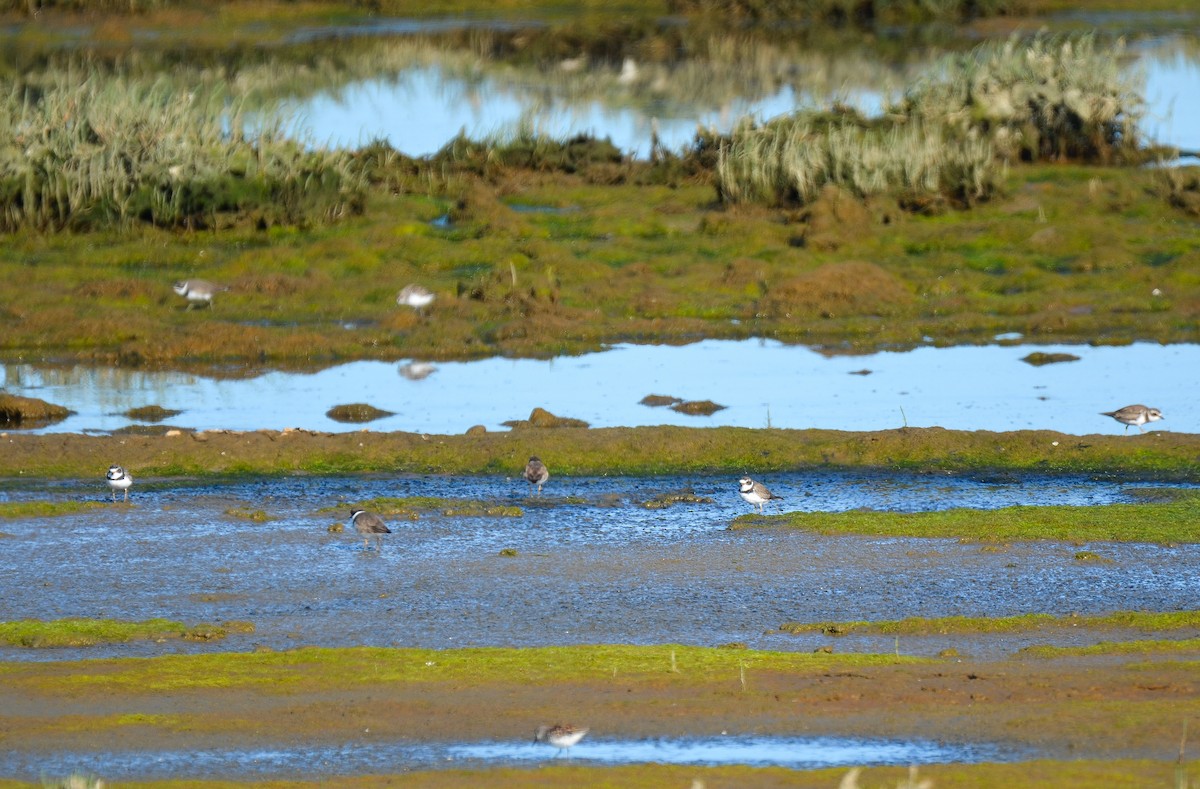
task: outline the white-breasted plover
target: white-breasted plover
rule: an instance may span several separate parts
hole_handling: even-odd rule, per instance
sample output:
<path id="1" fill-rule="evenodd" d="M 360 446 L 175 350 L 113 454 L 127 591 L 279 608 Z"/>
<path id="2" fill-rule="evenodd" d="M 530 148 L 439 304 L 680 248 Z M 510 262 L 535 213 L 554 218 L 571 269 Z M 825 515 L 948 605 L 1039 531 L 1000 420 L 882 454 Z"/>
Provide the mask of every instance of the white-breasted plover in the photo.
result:
<path id="1" fill-rule="evenodd" d="M 203 305 L 211 306 L 213 297 L 215 293 L 228 290 L 227 287 L 217 285 L 209 281 L 200 279 L 190 279 L 175 283 L 173 287 L 174 292 L 188 300 L 186 309 L 190 309 L 194 306 Z"/>
<path id="2" fill-rule="evenodd" d="M 746 501 L 756 507 L 761 515 L 765 503 L 771 500 L 782 500 L 783 497 L 775 495 L 768 490 L 765 485 L 748 477 L 744 477 L 739 480 L 739 494 Z"/>
<path id="3" fill-rule="evenodd" d="M 124 492 L 124 501 L 128 501 L 128 493 L 133 481 L 131 476 L 127 473 L 125 469 L 117 465 L 112 465 L 108 470 L 106 476 L 107 482 L 111 489 L 112 496 L 112 500 L 116 502 L 116 493 L 119 489 Z"/>
<path id="4" fill-rule="evenodd" d="M 1111 412 L 1101 412 L 1101 415 L 1109 416 L 1126 426 L 1125 430 L 1126 434 L 1129 426 L 1137 426 L 1140 432 L 1144 432 L 1142 425 L 1165 418 L 1158 408 L 1151 408 L 1140 404 L 1136 404 L 1123 407 Z"/>

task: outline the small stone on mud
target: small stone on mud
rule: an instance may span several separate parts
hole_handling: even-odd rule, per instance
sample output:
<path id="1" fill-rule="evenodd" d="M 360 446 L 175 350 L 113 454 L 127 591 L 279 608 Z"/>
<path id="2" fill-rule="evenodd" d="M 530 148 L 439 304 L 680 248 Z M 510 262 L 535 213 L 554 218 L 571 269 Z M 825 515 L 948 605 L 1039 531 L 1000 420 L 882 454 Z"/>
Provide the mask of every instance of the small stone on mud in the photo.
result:
<path id="1" fill-rule="evenodd" d="M 827 645 L 823 645 L 815 649 L 813 653 L 820 654 L 832 654 L 834 650 L 832 646 Z"/>
<path id="2" fill-rule="evenodd" d="M 503 423 L 504 425 L 515 429 L 526 428 L 560 428 L 569 427 L 588 428 L 590 424 L 582 420 L 557 416 L 539 407 L 535 407 L 527 420 L 510 420 Z"/>
<path id="3" fill-rule="evenodd" d="M 695 415 L 708 416 L 720 410 L 724 410 L 726 406 L 717 404 L 710 400 L 702 401 L 688 401 L 676 404 L 671 406 L 671 410 L 690 415 Z"/>
<path id="4" fill-rule="evenodd" d="M 681 398 L 663 395 L 652 394 L 646 396 L 639 401 L 640 404 L 652 407 L 672 406 L 683 402 Z"/>
<path id="5" fill-rule="evenodd" d="M 346 423 L 359 423 L 371 421 L 393 415 L 395 412 L 385 411 L 364 403 L 354 403 L 334 406 L 326 412 L 326 416 L 336 421 Z"/>
<path id="6" fill-rule="evenodd" d="M 519 555 L 517 550 L 512 548 L 504 548 L 499 551 L 499 555 L 505 557 L 516 557 Z"/>

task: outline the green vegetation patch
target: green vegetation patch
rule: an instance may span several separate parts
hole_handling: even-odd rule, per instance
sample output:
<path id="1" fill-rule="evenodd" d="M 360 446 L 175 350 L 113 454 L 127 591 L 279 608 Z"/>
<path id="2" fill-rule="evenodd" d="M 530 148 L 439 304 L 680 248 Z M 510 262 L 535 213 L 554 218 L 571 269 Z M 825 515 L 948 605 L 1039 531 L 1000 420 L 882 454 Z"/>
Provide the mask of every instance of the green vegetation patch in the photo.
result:
<path id="1" fill-rule="evenodd" d="M 28 620 L 0 622 L 0 642 L 13 646 L 35 648 L 78 647 L 109 643 L 121 643 L 136 640 L 157 640 L 171 638 L 198 640 L 213 640 L 223 638 L 230 632 L 253 632 L 253 624 L 245 622 L 230 622 L 223 626 L 204 624 L 189 627 L 179 622 L 165 619 L 156 619 L 134 622 L 105 619 L 68 618 L 54 621 Z"/>
<path id="2" fill-rule="evenodd" d="M 969 472 L 1004 470 L 1045 475 L 1099 473 L 1124 475 L 1125 479 L 1195 479 L 1200 470 L 1200 435 L 1170 432 L 1079 437 L 1048 431 L 991 432 L 912 428 L 868 432 L 659 426 L 651 427 L 536 431 L 536 435 L 496 433 L 429 437 L 405 432 L 315 434 L 304 432 L 206 433 L 203 440 L 161 436 L 8 435 L 0 453 L 0 478 L 95 478 L 97 470 L 109 467 L 117 440 L 126 466 L 141 470 L 144 477 L 225 477 L 233 475 L 384 473 L 403 468 L 407 473 L 517 475 L 532 453 L 551 460 L 555 477 L 589 475 L 740 474 L 751 468 L 759 475 L 808 469 L 873 468 L 890 471 Z M 917 526 L 947 528 L 946 518 L 963 521 L 953 536 L 992 537 L 985 527 L 1007 516 L 1003 512 L 888 516 L 884 513 L 792 514 L 787 518 L 737 519 L 732 526 L 783 525 L 845 529 Z M 364 500 L 360 506 L 415 518 L 422 511 L 441 511 L 447 499 Z M 1061 521 L 1089 513 L 1111 519 L 1121 508 L 1048 508 Z M 1160 513 L 1186 520 L 1187 503 L 1179 502 Z M 328 510 L 348 518 L 350 503 Z M 1082 533 L 1084 528 L 1063 522 L 1062 530 Z M 514 490 L 528 487 L 516 480 Z"/>
<path id="3" fill-rule="evenodd" d="M 72 413 L 69 409 L 43 400 L 0 392 L 0 427 L 15 426 L 36 426 L 58 421 L 65 418 Z"/>
<path id="4" fill-rule="evenodd" d="M 1043 540 L 1141 542 L 1157 543 L 1200 542 L 1200 509 L 1194 501 L 1171 503 L 1117 504 L 1098 506 L 1019 506 L 990 510 L 958 509 L 936 512 L 902 513 L 857 510 L 833 513 L 794 512 L 771 516 L 743 515 L 734 520 L 731 529 L 771 526 L 800 529 L 826 534 L 850 533 L 879 536 L 957 538 L 967 540 Z"/>
<path id="5" fill-rule="evenodd" d="M 24 501 L 20 502 L 0 502 L 0 518 L 9 518 L 14 519 L 21 518 L 48 517 L 66 515 L 107 507 L 106 502 L 94 501 Z"/>
<path id="6" fill-rule="evenodd" d="M 7 681 L 44 684 L 47 691 L 73 692 L 76 688 L 115 688 L 153 692 L 191 688 L 255 686 L 283 691 L 302 682 L 323 687 L 383 682 L 451 682 L 470 685 L 497 683 L 535 684 L 610 678 L 658 680 L 671 677 L 681 682 L 705 682 L 720 678 L 737 678 L 743 670 L 803 673 L 827 671 L 831 666 L 865 666 L 927 663 L 926 659 L 885 655 L 837 655 L 710 648 L 675 645 L 649 646 L 606 645 L 532 648 L 480 648 L 441 650 L 357 647 L 351 648 L 307 648 L 284 652 L 226 653 L 60 662 L 52 672 L 43 666 L 12 662 L 0 664 Z"/>
<path id="7" fill-rule="evenodd" d="M 1193 652 L 1200 651 L 1200 638 L 1176 640 L 1153 640 L 1118 642 L 1103 642 L 1091 645 L 1066 647 L 1043 645 L 1026 647 L 1020 650 L 1020 654 L 1035 657 L 1049 658 L 1089 656 L 1144 654 L 1166 652 Z"/>
<path id="8" fill-rule="evenodd" d="M 225 515 L 233 518 L 251 521 L 257 523 L 264 523 L 270 521 L 271 517 L 266 511 L 246 506 L 230 507 L 223 511 Z"/>
<path id="9" fill-rule="evenodd" d="M 1156 631 L 1200 627 L 1200 611 L 1167 612 L 1163 613 L 1153 612 L 1123 611 L 1100 615 L 1071 615 L 1029 614 L 1007 617 L 976 617 L 956 616 L 932 618 L 912 617 L 900 620 L 870 622 L 866 621 L 828 622 L 787 622 L 778 627 L 779 631 L 793 634 L 818 632 L 828 635 L 845 635 L 853 632 L 892 635 L 933 635 L 983 633 L 1013 633 L 1034 631 L 1057 627 L 1090 628 L 1126 628 Z"/>

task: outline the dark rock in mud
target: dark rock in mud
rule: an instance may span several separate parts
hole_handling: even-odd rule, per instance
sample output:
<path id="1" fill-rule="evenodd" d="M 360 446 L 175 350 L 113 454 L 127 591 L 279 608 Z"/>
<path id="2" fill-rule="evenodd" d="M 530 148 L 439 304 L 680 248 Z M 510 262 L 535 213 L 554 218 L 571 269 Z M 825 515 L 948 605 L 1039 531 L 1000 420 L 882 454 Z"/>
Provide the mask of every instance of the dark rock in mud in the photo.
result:
<path id="1" fill-rule="evenodd" d="M 514 429 L 527 428 L 562 428 L 566 427 L 583 428 L 589 427 L 589 423 L 582 420 L 566 417 L 559 417 L 539 407 L 534 409 L 527 420 L 510 420 L 503 423 L 505 425 Z"/>
<path id="2" fill-rule="evenodd" d="M 678 403 L 672 406 L 670 410 L 690 415 L 695 415 L 708 416 L 720 410 L 724 410 L 726 406 L 719 405 L 710 400 L 702 401 L 690 401 Z"/>
<path id="3" fill-rule="evenodd" d="M 166 409 L 158 405 L 149 405 L 130 409 L 123 414 L 130 419 L 139 421 L 156 423 L 168 418 L 182 414 L 181 410 Z"/>
<path id="4" fill-rule="evenodd" d="M 337 405 L 325 412 L 329 418 L 342 423 L 363 423 L 394 415 L 394 412 L 385 411 L 363 403 Z"/>
<path id="5" fill-rule="evenodd" d="M 11 427 L 35 427 L 59 421 L 74 413 L 67 408 L 35 398 L 24 397 L 0 392 L 0 426 Z"/>
<path id="6" fill-rule="evenodd" d="M 1033 352 L 1022 358 L 1022 361 L 1034 366 L 1041 366 L 1056 363 L 1078 361 L 1082 357 L 1067 353 L 1057 353 Z"/>
<path id="7" fill-rule="evenodd" d="M 684 402 L 681 398 L 663 395 L 650 394 L 638 402 L 640 404 L 652 407 L 671 406 Z"/>

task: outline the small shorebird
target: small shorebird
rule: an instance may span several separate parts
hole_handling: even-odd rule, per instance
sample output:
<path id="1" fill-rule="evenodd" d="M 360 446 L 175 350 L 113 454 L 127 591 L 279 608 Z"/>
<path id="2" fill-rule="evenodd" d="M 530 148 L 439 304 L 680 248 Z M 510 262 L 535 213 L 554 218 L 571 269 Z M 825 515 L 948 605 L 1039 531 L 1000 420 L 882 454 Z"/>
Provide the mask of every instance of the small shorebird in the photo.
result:
<path id="1" fill-rule="evenodd" d="M 121 489 L 124 493 L 124 501 L 128 501 L 128 491 L 131 486 L 133 481 L 131 476 L 120 466 L 114 465 L 108 469 L 106 476 L 107 482 L 111 489 L 113 503 L 116 502 L 116 491 Z"/>
<path id="2" fill-rule="evenodd" d="M 761 515 L 765 503 L 771 499 L 782 500 L 783 498 L 772 493 L 761 483 L 755 481 L 749 477 L 744 477 L 739 480 L 739 494 L 746 501 L 756 507 Z"/>
<path id="3" fill-rule="evenodd" d="M 187 305 L 186 309 L 190 309 L 194 306 L 204 304 L 211 307 L 213 297 L 215 293 L 228 290 L 227 287 L 219 286 L 209 281 L 198 279 L 190 279 L 175 283 L 173 289 L 175 293 L 187 299 Z"/>
<path id="4" fill-rule="evenodd" d="M 577 728 L 569 724 L 557 724 L 553 726 L 541 725 L 535 732 L 534 743 L 546 743 L 558 749 L 556 756 L 578 743 L 589 730 L 588 728 Z"/>
<path id="5" fill-rule="evenodd" d="M 412 308 L 418 312 L 418 314 L 423 314 L 424 308 L 430 305 L 435 300 L 435 294 L 419 284 L 409 284 L 400 291 L 397 298 L 397 304 L 401 306 L 407 306 Z"/>
<path id="6" fill-rule="evenodd" d="M 371 537 L 375 539 L 377 552 L 381 550 L 381 535 L 391 533 L 391 531 L 379 516 L 359 509 L 352 509 L 350 515 L 350 519 L 357 532 L 364 537 L 364 550 L 368 548 Z"/>
<path id="7" fill-rule="evenodd" d="M 1126 434 L 1129 426 L 1137 426 L 1140 432 L 1144 432 L 1142 425 L 1165 418 L 1159 409 L 1138 404 L 1123 407 L 1112 412 L 1101 412 L 1101 415 L 1108 416 L 1125 425 Z"/>
<path id="8" fill-rule="evenodd" d="M 539 495 L 542 490 L 542 486 L 547 482 L 550 476 L 548 469 L 540 459 L 536 456 L 531 456 L 523 472 L 524 478 L 532 485 L 536 485 Z"/>

